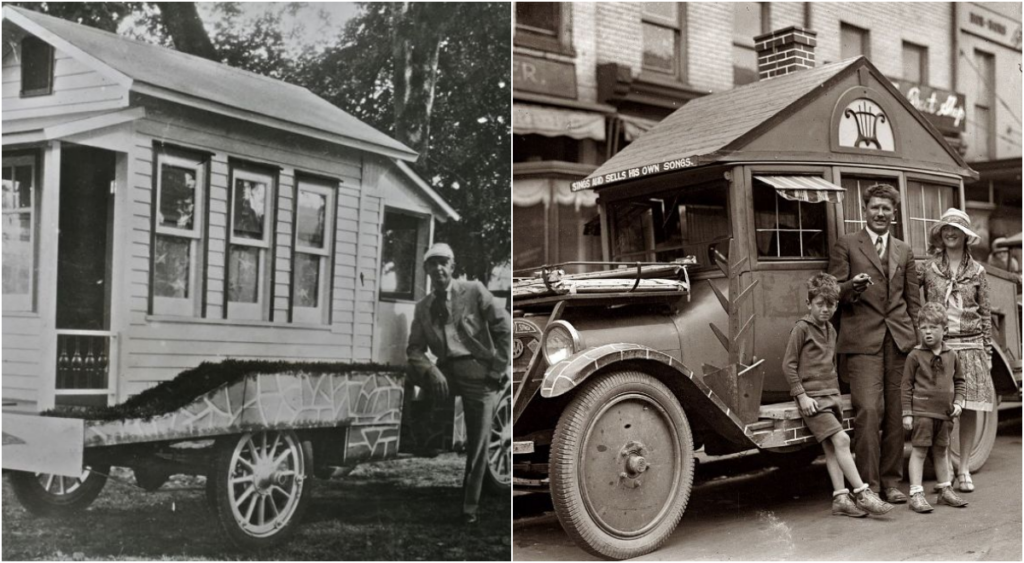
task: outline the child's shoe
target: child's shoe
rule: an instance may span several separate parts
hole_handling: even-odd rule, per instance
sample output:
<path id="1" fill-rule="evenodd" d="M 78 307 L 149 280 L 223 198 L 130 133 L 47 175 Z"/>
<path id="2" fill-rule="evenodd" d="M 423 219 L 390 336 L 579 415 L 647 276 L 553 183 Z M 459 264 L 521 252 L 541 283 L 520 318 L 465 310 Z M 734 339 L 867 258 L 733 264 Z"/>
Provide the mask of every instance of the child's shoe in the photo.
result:
<path id="1" fill-rule="evenodd" d="M 963 500 L 960 496 L 955 493 L 952 486 L 945 486 L 937 496 L 936 504 L 945 504 L 954 507 L 964 507 L 968 505 L 968 501 Z"/>
<path id="2" fill-rule="evenodd" d="M 866 517 L 868 513 L 859 508 L 855 502 L 851 498 L 849 494 L 845 493 L 833 496 L 832 511 L 832 515 L 847 516 L 858 518 Z"/>
<path id="3" fill-rule="evenodd" d="M 883 501 L 869 488 L 865 488 L 862 492 L 853 494 L 856 501 L 856 505 L 861 509 L 873 515 L 884 515 L 894 509 L 893 505 Z"/>
<path id="4" fill-rule="evenodd" d="M 927 513 L 933 511 L 933 507 L 928 503 L 923 492 L 917 492 L 910 495 L 909 500 L 909 506 L 912 511 L 919 513 Z"/>

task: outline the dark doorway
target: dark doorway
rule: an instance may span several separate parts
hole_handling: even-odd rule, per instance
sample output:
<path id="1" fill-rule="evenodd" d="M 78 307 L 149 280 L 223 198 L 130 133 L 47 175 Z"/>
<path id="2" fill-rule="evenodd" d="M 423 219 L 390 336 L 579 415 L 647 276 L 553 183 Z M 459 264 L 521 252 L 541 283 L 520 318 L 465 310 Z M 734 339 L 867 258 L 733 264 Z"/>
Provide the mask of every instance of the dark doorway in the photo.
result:
<path id="1" fill-rule="evenodd" d="M 110 290 L 113 202 L 111 187 L 115 177 L 116 153 L 90 147 L 66 145 L 62 152 L 59 225 L 58 271 L 56 323 L 58 329 L 110 330 Z"/>

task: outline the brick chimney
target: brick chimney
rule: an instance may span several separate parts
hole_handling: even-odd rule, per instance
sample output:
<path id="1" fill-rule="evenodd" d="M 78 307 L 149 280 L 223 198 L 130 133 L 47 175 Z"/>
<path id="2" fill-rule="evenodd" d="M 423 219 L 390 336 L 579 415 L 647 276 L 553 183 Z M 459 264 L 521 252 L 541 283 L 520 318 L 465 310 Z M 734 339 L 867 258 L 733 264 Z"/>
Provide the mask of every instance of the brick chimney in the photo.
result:
<path id="1" fill-rule="evenodd" d="M 781 76 L 804 69 L 814 68 L 815 62 L 814 49 L 817 43 L 815 31 L 808 30 L 798 26 L 791 26 L 764 34 L 754 38 L 756 52 L 758 59 L 758 74 L 760 80 Z"/>

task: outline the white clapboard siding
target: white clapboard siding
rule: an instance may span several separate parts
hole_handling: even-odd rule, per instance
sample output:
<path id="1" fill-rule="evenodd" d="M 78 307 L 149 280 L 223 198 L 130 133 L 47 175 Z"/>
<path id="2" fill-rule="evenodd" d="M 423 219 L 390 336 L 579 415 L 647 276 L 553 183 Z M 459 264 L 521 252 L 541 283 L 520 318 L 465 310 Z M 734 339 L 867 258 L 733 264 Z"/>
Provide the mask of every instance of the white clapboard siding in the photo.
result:
<path id="1" fill-rule="evenodd" d="M 85 66 L 61 51 L 55 51 L 55 59 L 53 92 L 49 95 L 21 97 L 21 72 L 20 57 L 9 55 L 3 59 L 3 104 L 2 115 L 4 121 L 81 112 L 123 108 L 128 106 L 128 91 L 109 78 Z"/>
<path id="2" fill-rule="evenodd" d="M 36 401 L 41 373 L 40 352 L 42 345 L 42 321 L 38 317 L 28 316 L 4 316 L 2 324 L 3 343 L 2 380 L 2 396 L 5 400 Z"/>

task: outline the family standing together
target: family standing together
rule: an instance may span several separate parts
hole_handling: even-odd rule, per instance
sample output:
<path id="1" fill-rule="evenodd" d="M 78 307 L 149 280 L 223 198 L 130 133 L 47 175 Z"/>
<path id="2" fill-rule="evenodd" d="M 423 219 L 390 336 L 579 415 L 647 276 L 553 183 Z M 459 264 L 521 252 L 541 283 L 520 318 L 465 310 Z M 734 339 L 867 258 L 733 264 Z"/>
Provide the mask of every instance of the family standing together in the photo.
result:
<path id="1" fill-rule="evenodd" d="M 827 467 L 834 486 L 833 514 L 858 517 L 889 512 L 895 504 L 908 503 L 915 512 L 932 511 L 921 485 L 924 460 L 930 447 L 938 481 L 936 503 L 958 507 L 968 505 L 957 493 L 974 491 L 969 465 L 980 412 L 995 409 L 995 393 L 990 374 L 992 349 L 988 288 L 984 268 L 971 257 L 970 246 L 980 242 L 966 213 L 950 208 L 929 230 L 928 260 L 916 265 L 912 248 L 889 232 L 899 206 L 899 192 L 891 185 L 878 183 L 863 192 L 864 229 L 841 237 L 831 250 L 828 273 L 815 275 L 807 284 L 808 315 L 796 323 L 782 366 L 803 419 L 825 450 Z M 835 362 L 849 384 L 854 416 L 853 443 L 842 431 L 842 410 Z M 910 495 L 902 491 L 904 432 L 910 432 L 913 451 L 909 467 Z M 948 451 L 953 423 L 959 417 L 960 456 L 957 467 L 951 468 Z M 829 321 L 838 310 L 838 333 Z M 854 488 L 845 489 L 844 477 Z"/>

